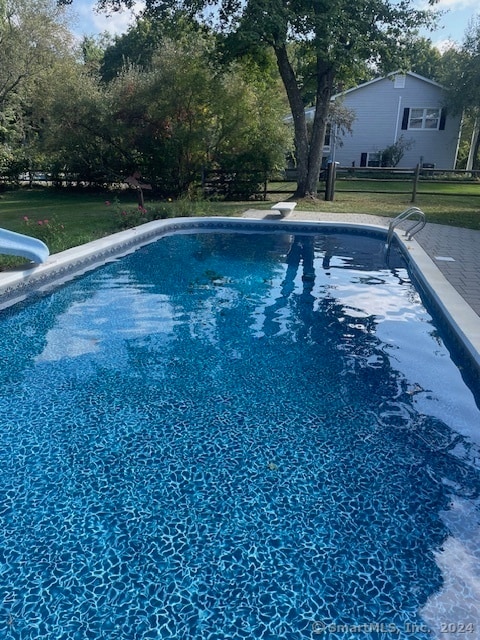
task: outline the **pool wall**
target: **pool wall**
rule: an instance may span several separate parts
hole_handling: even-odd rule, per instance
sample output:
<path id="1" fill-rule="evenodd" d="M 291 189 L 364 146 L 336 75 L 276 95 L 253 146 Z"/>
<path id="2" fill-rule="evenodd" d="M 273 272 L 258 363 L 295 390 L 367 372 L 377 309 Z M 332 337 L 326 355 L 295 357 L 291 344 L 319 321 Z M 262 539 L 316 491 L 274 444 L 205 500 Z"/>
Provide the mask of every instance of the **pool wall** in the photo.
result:
<path id="1" fill-rule="evenodd" d="M 141 246 L 173 233 L 207 232 L 214 230 L 224 230 L 241 232 L 278 231 L 285 233 L 307 233 L 346 232 L 386 239 L 387 229 L 381 226 L 348 222 L 285 220 L 266 220 L 226 217 L 192 217 L 153 221 L 132 229 L 126 230 L 50 256 L 44 264 L 8 272 L 0 272 L 0 310 L 13 305 L 36 292 L 45 291 L 110 261 L 115 260 L 134 251 Z M 415 240 L 407 241 L 400 232 L 395 232 L 395 238 L 424 297 L 442 320 L 443 328 L 450 340 L 469 364 L 470 376 L 478 381 L 480 374 L 480 318 L 446 279 L 430 258 Z"/>

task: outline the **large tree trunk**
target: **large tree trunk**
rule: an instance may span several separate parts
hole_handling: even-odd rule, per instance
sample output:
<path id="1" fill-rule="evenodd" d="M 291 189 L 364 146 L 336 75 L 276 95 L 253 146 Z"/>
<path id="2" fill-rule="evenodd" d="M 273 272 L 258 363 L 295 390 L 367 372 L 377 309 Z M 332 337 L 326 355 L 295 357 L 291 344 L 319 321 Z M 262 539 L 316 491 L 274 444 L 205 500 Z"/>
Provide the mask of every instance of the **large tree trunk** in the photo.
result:
<path id="1" fill-rule="evenodd" d="M 297 169 L 297 187 L 294 197 L 301 198 L 305 196 L 307 191 L 309 146 L 304 103 L 296 79 L 295 74 L 288 58 L 287 50 L 285 45 L 279 45 L 274 48 L 277 60 L 277 64 L 287 95 L 293 119 L 294 129 L 294 139 Z"/>
<path id="2" fill-rule="evenodd" d="M 295 148 L 297 167 L 297 187 L 294 197 L 301 198 L 308 196 L 317 197 L 319 175 L 321 167 L 326 128 L 333 83 L 333 72 L 330 67 L 317 60 L 317 82 L 316 107 L 310 141 L 309 139 L 305 114 L 305 107 L 285 45 L 275 46 L 275 51 L 278 67 L 287 95 L 293 119 Z"/>
<path id="3" fill-rule="evenodd" d="M 308 171 L 306 187 L 307 196 L 317 197 L 318 184 L 323 155 L 323 151 L 333 83 L 333 73 L 330 67 L 317 60 L 317 81 L 316 104 L 310 143 L 308 163 Z"/>

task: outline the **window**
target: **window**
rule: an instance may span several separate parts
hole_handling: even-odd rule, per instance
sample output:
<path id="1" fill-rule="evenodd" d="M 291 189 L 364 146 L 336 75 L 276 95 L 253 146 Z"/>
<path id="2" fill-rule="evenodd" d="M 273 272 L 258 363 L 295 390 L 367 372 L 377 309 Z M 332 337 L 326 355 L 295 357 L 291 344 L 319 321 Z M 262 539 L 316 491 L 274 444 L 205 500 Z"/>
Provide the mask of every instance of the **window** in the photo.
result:
<path id="1" fill-rule="evenodd" d="M 324 147 L 330 148 L 331 143 L 332 129 L 331 124 L 329 121 L 326 126 L 325 136 L 324 143 Z"/>
<path id="2" fill-rule="evenodd" d="M 381 163 L 381 153 L 377 152 L 373 152 L 375 153 L 368 153 L 367 166 L 370 167 L 380 167 Z"/>
<path id="3" fill-rule="evenodd" d="M 445 128 L 446 110 L 439 108 L 405 108 L 403 113 L 402 126 L 402 130 L 444 130 Z"/>
<path id="4" fill-rule="evenodd" d="M 438 129 L 440 120 L 440 109 L 424 108 L 412 108 L 410 111 L 410 115 L 408 125 L 408 129 Z"/>
<path id="5" fill-rule="evenodd" d="M 360 167 L 381 167 L 381 152 L 368 152 L 361 154 L 361 158 Z"/>

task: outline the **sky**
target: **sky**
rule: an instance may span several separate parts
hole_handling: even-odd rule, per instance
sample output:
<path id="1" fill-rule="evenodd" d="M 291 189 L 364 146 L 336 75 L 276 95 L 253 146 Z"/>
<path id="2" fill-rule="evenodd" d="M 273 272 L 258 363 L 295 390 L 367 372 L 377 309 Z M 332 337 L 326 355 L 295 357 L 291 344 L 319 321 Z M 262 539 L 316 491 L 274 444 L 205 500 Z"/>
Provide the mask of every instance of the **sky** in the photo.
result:
<path id="1" fill-rule="evenodd" d="M 463 40 L 469 21 L 476 15 L 480 15 L 480 10 L 478 6 L 478 0 L 439 0 L 435 6 L 441 10 L 446 11 L 446 15 L 440 19 L 440 29 L 432 33 L 422 31 L 422 34 L 431 39 L 433 43 L 441 49 L 446 47 L 450 41 L 461 44 Z M 123 33 L 128 29 L 132 19 L 132 12 L 128 11 L 117 12 L 108 17 L 105 13 L 99 13 L 95 11 L 96 0 L 73 0 L 71 12 L 73 16 L 71 27 L 72 31 L 80 37 L 84 35 L 94 35 L 107 31 L 115 35 Z M 134 4 L 138 12 L 143 6 L 142 0 L 137 0 Z M 425 0 L 418 0 L 418 7 L 427 5 Z"/>

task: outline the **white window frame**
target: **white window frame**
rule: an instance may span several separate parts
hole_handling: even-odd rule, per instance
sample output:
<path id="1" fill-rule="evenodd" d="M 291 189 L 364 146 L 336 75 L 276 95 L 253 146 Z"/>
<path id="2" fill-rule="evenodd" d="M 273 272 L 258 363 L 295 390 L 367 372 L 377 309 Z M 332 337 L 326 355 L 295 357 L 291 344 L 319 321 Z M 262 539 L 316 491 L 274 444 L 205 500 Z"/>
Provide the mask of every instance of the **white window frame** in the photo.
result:
<path id="1" fill-rule="evenodd" d="M 375 151 L 371 152 L 367 152 L 367 167 L 381 167 L 381 152 Z"/>
<path id="2" fill-rule="evenodd" d="M 440 127 L 441 113 L 441 108 L 435 107 L 415 107 L 409 109 L 408 130 L 417 131 L 438 131 Z M 412 126 L 412 121 L 418 122 L 421 126 Z M 435 122 L 435 126 L 427 126 L 428 122 Z"/>

